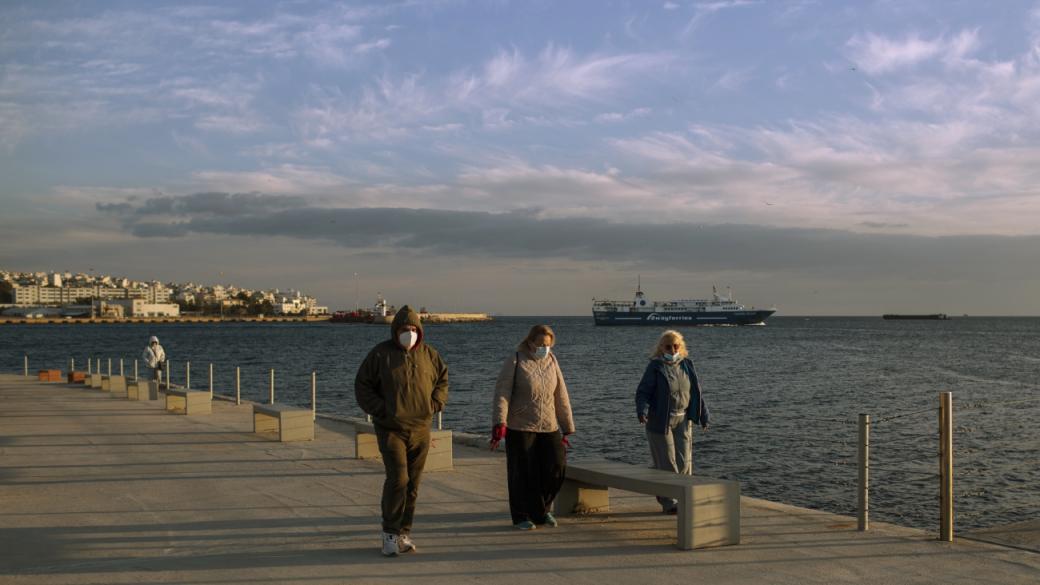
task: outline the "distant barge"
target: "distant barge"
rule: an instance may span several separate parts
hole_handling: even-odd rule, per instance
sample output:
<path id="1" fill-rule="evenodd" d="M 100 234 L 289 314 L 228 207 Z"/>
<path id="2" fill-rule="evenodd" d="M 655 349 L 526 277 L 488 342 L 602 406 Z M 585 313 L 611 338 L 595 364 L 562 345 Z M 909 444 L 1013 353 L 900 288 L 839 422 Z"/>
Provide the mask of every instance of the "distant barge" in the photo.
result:
<path id="1" fill-rule="evenodd" d="M 947 314 L 941 313 L 935 314 L 885 314 L 881 317 L 886 320 L 949 320 L 950 318 Z"/>

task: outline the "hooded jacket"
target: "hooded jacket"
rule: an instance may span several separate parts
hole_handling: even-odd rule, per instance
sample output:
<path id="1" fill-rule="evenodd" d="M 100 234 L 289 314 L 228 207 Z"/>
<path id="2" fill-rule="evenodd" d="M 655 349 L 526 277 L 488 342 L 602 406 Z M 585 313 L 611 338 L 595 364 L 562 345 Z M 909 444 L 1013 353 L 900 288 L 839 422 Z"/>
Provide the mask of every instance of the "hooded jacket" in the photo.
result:
<path id="1" fill-rule="evenodd" d="M 636 416 L 647 416 L 646 430 L 659 434 L 664 434 L 669 423 L 671 393 L 664 368 L 669 367 L 662 360 L 654 358 L 650 361 L 638 386 L 636 393 Z M 690 395 L 685 418 L 703 427 L 708 427 L 709 414 L 692 360 L 684 358 L 679 365 L 690 381 Z"/>
<path id="2" fill-rule="evenodd" d="M 162 363 L 166 361 L 166 355 L 164 349 L 158 342 L 157 337 L 152 336 L 149 341 L 148 345 L 143 352 L 142 357 L 143 361 L 145 361 L 149 368 L 153 369 L 157 367 Z M 155 349 L 151 345 L 152 341 L 156 342 Z"/>
<path id="3" fill-rule="evenodd" d="M 429 426 L 433 413 L 444 409 L 448 394 L 448 377 L 447 366 L 437 351 L 424 342 L 424 332 L 418 314 L 405 304 L 396 314 L 390 326 L 391 338 L 376 345 L 365 358 L 359 368 L 355 380 L 355 393 L 358 404 L 364 412 L 372 416 L 374 424 L 388 429 L 401 430 L 415 430 Z M 397 342 L 398 333 L 406 324 L 417 327 L 418 339 L 411 349 L 405 350 Z"/>
<path id="4" fill-rule="evenodd" d="M 564 434 L 573 434 L 575 430 L 567 388 L 555 354 L 551 353 L 542 359 L 533 358 L 525 344 L 521 343 L 516 353 L 508 358 L 503 365 L 496 383 L 493 411 L 493 426 L 504 423 L 511 430 L 534 432 L 553 432 L 559 429 Z"/>

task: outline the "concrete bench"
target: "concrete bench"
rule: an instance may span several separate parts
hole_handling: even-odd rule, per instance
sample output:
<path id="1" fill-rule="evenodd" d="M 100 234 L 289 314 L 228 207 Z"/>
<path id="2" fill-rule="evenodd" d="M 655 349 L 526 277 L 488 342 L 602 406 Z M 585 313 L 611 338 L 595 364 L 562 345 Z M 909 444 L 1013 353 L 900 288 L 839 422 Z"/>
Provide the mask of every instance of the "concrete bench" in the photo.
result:
<path id="1" fill-rule="evenodd" d="M 211 414 L 212 410 L 211 394 L 207 391 L 195 391 L 179 389 L 165 390 L 166 399 L 165 402 L 165 409 L 169 412 L 188 415 L 203 414 Z"/>
<path id="2" fill-rule="evenodd" d="M 449 471 L 453 469 L 453 442 L 451 430 L 431 430 L 431 443 L 424 469 L 426 471 Z M 377 438 L 373 423 L 359 421 L 353 423 L 355 444 L 355 458 L 360 459 L 381 459 Z"/>
<path id="3" fill-rule="evenodd" d="M 101 375 L 101 381 L 100 390 L 107 392 L 110 390 L 110 380 L 112 376 L 108 375 Z"/>
<path id="4" fill-rule="evenodd" d="M 127 382 L 125 376 L 112 375 L 108 377 L 108 390 L 113 398 L 126 398 L 127 394 Z"/>
<path id="5" fill-rule="evenodd" d="M 158 382 L 141 380 L 134 382 L 132 381 L 127 383 L 127 399 L 135 401 L 146 401 L 157 400 L 159 396 Z"/>
<path id="6" fill-rule="evenodd" d="M 99 389 L 101 388 L 102 379 L 102 375 L 99 373 L 90 373 L 87 378 L 87 385 L 92 388 Z"/>
<path id="7" fill-rule="evenodd" d="M 566 477 L 561 490 L 555 501 L 555 511 L 558 516 L 609 510 L 608 487 L 657 496 L 674 498 L 678 500 L 678 548 L 685 550 L 735 544 L 740 543 L 740 493 L 739 482 L 678 474 L 605 460 L 570 462 L 566 470 Z"/>
<path id="8" fill-rule="evenodd" d="M 260 434 L 276 433 L 279 441 L 283 442 L 300 441 L 310 441 L 314 439 L 314 418 L 311 410 L 282 405 L 262 404 L 253 404 L 253 432 Z"/>

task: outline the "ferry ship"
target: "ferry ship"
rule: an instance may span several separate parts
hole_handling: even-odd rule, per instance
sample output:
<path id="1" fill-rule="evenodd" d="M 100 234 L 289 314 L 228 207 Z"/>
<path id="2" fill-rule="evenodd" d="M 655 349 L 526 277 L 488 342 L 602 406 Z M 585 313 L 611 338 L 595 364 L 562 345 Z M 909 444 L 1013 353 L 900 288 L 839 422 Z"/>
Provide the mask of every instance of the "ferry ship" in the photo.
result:
<path id="1" fill-rule="evenodd" d="M 658 302 L 648 300 L 638 284 L 633 302 L 593 299 L 593 314 L 595 325 L 652 325 L 661 326 L 684 325 L 764 325 L 764 321 L 775 312 L 775 308 L 766 309 L 746 308 L 733 299 L 731 290 L 725 298 L 719 295 L 714 285 L 712 299 L 689 299 Z"/>

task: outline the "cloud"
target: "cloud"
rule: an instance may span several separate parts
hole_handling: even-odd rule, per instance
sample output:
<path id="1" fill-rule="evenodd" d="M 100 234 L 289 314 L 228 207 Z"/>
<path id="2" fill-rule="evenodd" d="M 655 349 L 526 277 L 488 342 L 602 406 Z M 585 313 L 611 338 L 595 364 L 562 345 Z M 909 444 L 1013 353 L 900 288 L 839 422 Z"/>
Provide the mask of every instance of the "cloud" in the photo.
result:
<path id="1" fill-rule="evenodd" d="M 979 48 L 978 29 L 962 31 L 951 38 L 940 36 L 934 39 L 924 39 L 917 33 L 912 33 L 901 39 L 895 39 L 871 33 L 854 36 L 847 44 L 850 59 L 855 63 L 859 69 L 869 74 L 884 74 L 902 69 L 906 69 L 930 60 L 940 59 L 951 65 L 961 63 Z"/>
<path id="2" fill-rule="evenodd" d="M 497 213 L 401 208 L 336 208 L 300 206 L 297 200 L 254 194 L 201 193 L 179 197 L 158 197 L 131 203 L 132 213 L 122 204 L 97 206 L 100 212 L 121 217 L 126 228 L 138 237 L 181 237 L 210 234 L 269 237 L 278 236 L 309 241 L 328 242 L 351 249 L 389 248 L 437 256 L 513 259 L 546 257 L 584 262 L 602 261 L 691 272 L 732 269 L 826 275 L 842 275 L 945 279 L 962 279 L 964 265 L 978 267 L 972 278 L 983 279 L 1007 275 L 1009 266 L 1018 274 L 1035 274 L 1040 267 L 1040 237 L 957 236 L 936 238 L 901 235 L 872 235 L 820 229 L 784 229 L 745 225 L 705 225 L 683 222 L 634 222 L 621 224 L 604 219 L 578 218 L 547 218 L 528 212 Z"/>
<path id="3" fill-rule="evenodd" d="M 705 2 L 701 2 L 694 5 L 694 14 L 680 33 L 680 39 L 688 38 L 699 25 L 710 16 L 725 10 L 759 4 L 760 2 L 756 0 L 720 0 L 722 1 Z"/>
<path id="4" fill-rule="evenodd" d="M 307 104 L 295 110 L 293 117 L 305 140 L 324 138 L 335 141 L 390 140 L 403 138 L 422 128 L 468 123 L 474 110 L 481 112 L 481 128 L 498 131 L 521 121 L 543 119 L 546 112 L 574 110 L 621 99 L 634 83 L 671 63 L 675 57 L 665 53 L 624 53 L 580 56 L 571 50 L 550 44 L 534 57 L 525 56 L 519 50 L 499 51 L 476 70 L 458 70 L 440 79 L 414 74 L 397 77 L 381 76 L 352 96 L 338 90 L 314 90 Z"/>

